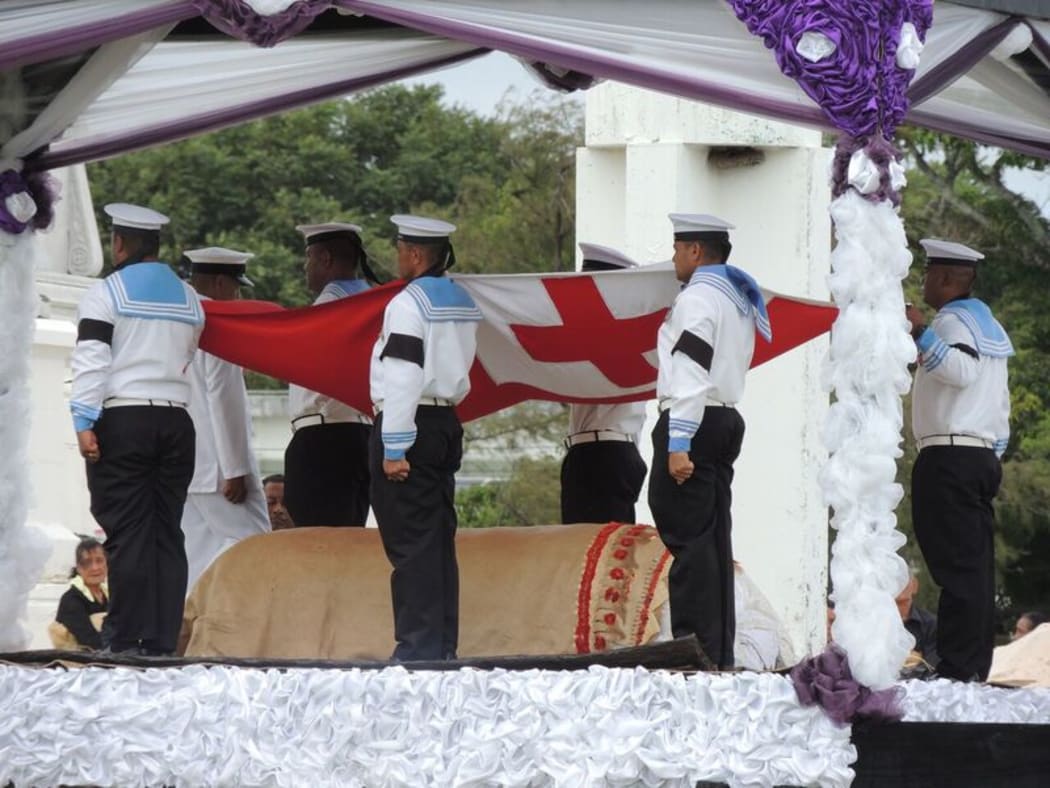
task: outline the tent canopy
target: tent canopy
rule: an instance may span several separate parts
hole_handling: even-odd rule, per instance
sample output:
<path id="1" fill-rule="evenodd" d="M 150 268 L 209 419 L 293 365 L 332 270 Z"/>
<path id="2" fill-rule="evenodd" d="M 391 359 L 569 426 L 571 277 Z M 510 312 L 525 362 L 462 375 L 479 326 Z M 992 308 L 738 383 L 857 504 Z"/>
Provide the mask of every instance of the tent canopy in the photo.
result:
<path id="1" fill-rule="evenodd" d="M 252 17 L 250 28 L 265 39 L 269 24 L 298 15 L 301 32 L 269 49 L 225 35 L 232 25 L 207 8 L 235 5 L 194 0 L 15 0 L 0 5 L 0 158 L 27 158 L 35 170 L 92 160 L 174 140 L 346 94 L 500 50 L 556 71 L 613 79 L 734 109 L 831 130 L 820 108 L 781 72 L 759 37 L 751 35 L 724 0 L 649 0 L 642 15 L 637 5 L 596 0 L 330 0 L 304 0 L 268 17 Z M 966 0 L 936 3 L 933 23 L 910 93 L 909 123 L 1050 159 L 1050 19 L 1025 0 Z M 253 0 L 253 6 L 289 4 Z"/>

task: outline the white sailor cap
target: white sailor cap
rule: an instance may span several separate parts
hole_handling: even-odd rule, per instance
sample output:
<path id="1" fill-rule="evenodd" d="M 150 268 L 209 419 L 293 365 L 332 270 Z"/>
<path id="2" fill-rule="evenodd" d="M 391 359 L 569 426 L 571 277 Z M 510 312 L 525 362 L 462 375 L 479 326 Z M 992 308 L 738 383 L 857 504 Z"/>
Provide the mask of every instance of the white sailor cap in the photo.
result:
<path id="1" fill-rule="evenodd" d="M 983 254 L 960 243 L 935 239 L 921 239 L 920 242 L 926 254 L 928 264 L 953 265 L 971 267 L 976 267 L 979 260 L 985 259 Z"/>
<path id="2" fill-rule="evenodd" d="M 716 216 L 705 214 L 672 213 L 668 215 L 673 225 L 675 240 L 685 241 L 712 240 L 724 239 L 728 237 L 728 231 L 736 228 L 732 224 Z"/>
<path id="3" fill-rule="evenodd" d="M 449 235 L 456 230 L 456 225 L 437 219 L 432 218 L 398 214 L 390 217 L 391 222 L 398 227 L 398 240 L 419 244 L 434 244 L 447 240 Z"/>
<path id="4" fill-rule="evenodd" d="M 233 277 L 242 285 L 253 286 L 253 282 L 246 276 L 246 263 L 254 254 L 219 247 L 208 247 L 192 250 L 188 250 L 183 253 L 190 262 L 190 273 L 213 274 L 223 274 Z"/>
<path id="5" fill-rule="evenodd" d="M 362 230 L 360 226 L 351 223 L 335 222 L 318 224 L 297 225 L 295 229 L 304 235 L 305 242 L 308 246 L 314 243 L 339 237 L 355 237 L 359 242 Z"/>
<path id="6" fill-rule="evenodd" d="M 579 247 L 583 256 L 583 270 L 587 271 L 628 269 L 637 267 L 638 263 L 620 252 L 612 248 L 596 244 L 580 242 Z"/>
<path id="7" fill-rule="evenodd" d="M 170 221 L 167 216 L 149 208 L 125 203 L 111 203 L 104 206 L 105 213 L 111 217 L 114 228 L 148 231 L 158 231 Z"/>

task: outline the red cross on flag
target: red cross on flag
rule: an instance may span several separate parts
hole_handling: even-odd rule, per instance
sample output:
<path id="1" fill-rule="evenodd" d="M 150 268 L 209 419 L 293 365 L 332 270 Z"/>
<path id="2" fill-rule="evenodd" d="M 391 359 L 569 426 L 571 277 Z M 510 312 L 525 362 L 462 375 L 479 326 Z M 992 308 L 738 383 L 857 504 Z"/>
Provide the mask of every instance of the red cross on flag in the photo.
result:
<path id="1" fill-rule="evenodd" d="M 670 268 L 655 266 L 629 270 L 577 274 L 457 275 L 453 277 L 470 293 L 485 317 L 478 330 L 478 355 L 471 373 L 472 391 L 457 410 L 465 422 L 528 399 L 568 402 L 623 402 L 649 399 L 655 395 L 657 331 L 680 287 Z M 387 303 L 405 284 L 397 281 L 332 303 L 290 310 L 262 302 L 205 302 L 207 317 L 201 348 L 245 367 L 331 396 L 369 414 L 369 361 Z M 774 342 L 756 341 L 753 367 L 828 331 L 837 313 L 834 305 L 765 292 Z"/>

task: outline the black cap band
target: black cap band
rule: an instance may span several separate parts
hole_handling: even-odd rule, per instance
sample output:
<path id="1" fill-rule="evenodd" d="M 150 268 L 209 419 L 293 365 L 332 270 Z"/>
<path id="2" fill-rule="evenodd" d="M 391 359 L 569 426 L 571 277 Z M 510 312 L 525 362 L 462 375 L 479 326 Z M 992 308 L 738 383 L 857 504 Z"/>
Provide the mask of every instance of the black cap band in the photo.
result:
<path id="1" fill-rule="evenodd" d="M 359 235 L 354 231 L 343 229 L 326 231 L 307 236 L 306 241 L 307 246 L 320 242 L 338 238 L 346 238 L 355 241 L 359 246 L 362 243 Z"/>
<path id="2" fill-rule="evenodd" d="M 113 224 L 111 230 L 120 234 L 125 235 L 143 237 L 160 236 L 160 230 L 156 228 L 149 229 L 138 227 L 129 227 L 117 224 Z"/>
<path id="3" fill-rule="evenodd" d="M 190 262 L 190 271 L 193 274 L 204 274 L 227 275 L 235 278 L 244 276 L 246 272 L 246 264 L 237 265 L 231 264 L 205 263 Z"/>
<path id="4" fill-rule="evenodd" d="M 927 257 L 927 265 L 942 265 L 964 267 L 976 268 L 978 264 L 978 260 L 971 260 L 955 258 L 937 257 Z"/>
<path id="5" fill-rule="evenodd" d="M 398 240 L 413 244 L 424 245 L 435 245 L 445 243 L 449 243 L 449 236 L 415 236 L 398 233 Z"/>
<path id="6" fill-rule="evenodd" d="M 582 263 L 582 271 L 599 271 L 620 270 L 624 270 L 627 266 L 620 266 L 604 261 L 584 259 Z"/>
<path id="7" fill-rule="evenodd" d="M 729 237 L 728 232 L 722 231 L 684 231 L 674 233 L 674 240 L 679 241 L 691 242 L 696 241 L 728 241 Z"/>

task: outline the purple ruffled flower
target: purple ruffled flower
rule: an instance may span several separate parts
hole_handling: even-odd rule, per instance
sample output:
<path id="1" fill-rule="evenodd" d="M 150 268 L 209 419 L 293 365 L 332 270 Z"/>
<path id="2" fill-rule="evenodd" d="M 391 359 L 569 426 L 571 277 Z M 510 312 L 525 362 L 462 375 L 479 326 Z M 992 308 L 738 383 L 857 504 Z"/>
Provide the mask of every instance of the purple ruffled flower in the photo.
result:
<path id="1" fill-rule="evenodd" d="M 868 137 L 879 131 L 889 137 L 907 112 L 906 88 L 914 73 L 896 66 L 895 56 L 902 23 L 912 22 L 923 39 L 932 19 L 932 0 L 728 0 L 738 18 L 773 51 L 782 72 L 796 81 L 805 93 L 817 103 L 835 127 L 854 137 Z M 815 62 L 806 59 L 796 49 L 804 33 L 821 34 L 836 46 L 834 51 Z"/>
<path id="2" fill-rule="evenodd" d="M 819 705 L 836 724 L 843 725 L 861 719 L 882 722 L 898 721 L 903 718 L 898 689 L 894 687 L 886 690 L 874 691 L 860 684 L 852 677 L 846 653 L 837 644 L 830 644 L 825 651 L 798 664 L 789 672 L 799 701 L 804 706 Z"/>
<path id="3" fill-rule="evenodd" d="M 12 234 L 20 234 L 28 228 L 38 230 L 47 228 L 53 219 L 53 205 L 58 199 L 59 185 L 51 176 L 44 172 L 25 175 L 13 169 L 0 172 L 0 231 Z M 32 216 L 24 220 L 12 214 L 8 207 L 8 198 L 15 197 L 23 193 L 27 194 L 32 199 L 36 209 Z M 28 206 L 32 211 L 32 203 Z"/>
<path id="4" fill-rule="evenodd" d="M 877 202 L 888 200 L 895 206 L 900 206 L 901 194 L 894 186 L 890 168 L 891 163 L 900 162 L 901 154 L 890 140 L 877 134 L 869 139 L 865 139 L 841 135 L 837 142 L 831 169 L 832 198 L 836 198 L 843 195 L 851 186 L 848 175 L 851 158 L 856 151 L 863 150 L 879 171 L 879 190 L 861 196 L 870 201 Z"/>
<path id="5" fill-rule="evenodd" d="M 332 5 L 331 0 L 298 0 L 283 11 L 265 16 L 259 14 L 243 0 L 194 0 L 194 6 L 211 24 L 223 33 L 265 48 L 271 47 L 297 34 L 309 26 L 314 19 Z"/>

